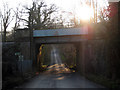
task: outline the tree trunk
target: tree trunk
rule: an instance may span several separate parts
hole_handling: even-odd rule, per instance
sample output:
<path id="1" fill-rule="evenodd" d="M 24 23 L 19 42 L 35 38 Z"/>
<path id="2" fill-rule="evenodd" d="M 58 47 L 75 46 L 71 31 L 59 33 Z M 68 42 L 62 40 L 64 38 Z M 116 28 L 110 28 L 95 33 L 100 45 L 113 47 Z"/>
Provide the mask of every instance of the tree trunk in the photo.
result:
<path id="1" fill-rule="evenodd" d="M 4 27 L 4 35 L 3 42 L 6 42 L 6 27 Z"/>

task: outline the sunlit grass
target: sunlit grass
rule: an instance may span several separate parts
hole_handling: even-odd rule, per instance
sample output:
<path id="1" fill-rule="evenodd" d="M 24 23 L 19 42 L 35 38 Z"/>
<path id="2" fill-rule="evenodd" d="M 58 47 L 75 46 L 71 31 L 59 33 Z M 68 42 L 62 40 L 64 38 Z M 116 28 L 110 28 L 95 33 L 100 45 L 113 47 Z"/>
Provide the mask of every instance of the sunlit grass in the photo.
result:
<path id="1" fill-rule="evenodd" d="M 61 73 L 71 73 L 71 70 L 68 68 L 64 66 L 66 65 L 62 64 L 56 64 L 49 66 L 47 72 L 50 72 L 58 74 Z"/>

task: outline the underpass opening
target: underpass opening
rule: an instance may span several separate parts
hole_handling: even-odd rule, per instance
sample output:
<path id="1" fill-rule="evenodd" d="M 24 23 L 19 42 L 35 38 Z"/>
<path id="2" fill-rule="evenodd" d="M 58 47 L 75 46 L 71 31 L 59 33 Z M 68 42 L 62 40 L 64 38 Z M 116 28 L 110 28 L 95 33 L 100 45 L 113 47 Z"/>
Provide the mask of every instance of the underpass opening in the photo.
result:
<path id="1" fill-rule="evenodd" d="M 45 71 L 45 70 L 52 74 L 59 73 L 66 73 L 75 72 L 76 68 L 76 48 L 75 44 L 37 44 L 36 47 L 36 57 L 35 57 L 36 59 L 37 69 L 40 73 L 40 71 Z"/>

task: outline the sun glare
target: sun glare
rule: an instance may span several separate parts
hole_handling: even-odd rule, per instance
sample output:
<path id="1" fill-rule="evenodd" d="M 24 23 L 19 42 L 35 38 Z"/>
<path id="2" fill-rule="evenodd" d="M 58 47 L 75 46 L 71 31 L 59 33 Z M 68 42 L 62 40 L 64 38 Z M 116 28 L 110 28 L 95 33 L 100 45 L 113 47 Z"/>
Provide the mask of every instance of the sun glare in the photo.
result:
<path id="1" fill-rule="evenodd" d="M 87 21 L 85 20 L 90 20 L 91 16 L 92 18 L 94 14 L 93 13 L 93 9 L 87 5 L 83 5 L 85 6 L 80 7 L 79 11 L 76 13 L 78 18 L 80 18 L 82 20 Z"/>

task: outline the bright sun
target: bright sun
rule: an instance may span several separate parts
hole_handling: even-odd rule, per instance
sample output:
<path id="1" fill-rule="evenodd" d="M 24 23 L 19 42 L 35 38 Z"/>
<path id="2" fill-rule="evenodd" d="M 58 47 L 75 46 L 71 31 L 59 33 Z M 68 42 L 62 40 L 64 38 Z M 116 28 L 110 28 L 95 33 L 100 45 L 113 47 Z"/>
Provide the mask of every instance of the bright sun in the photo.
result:
<path id="1" fill-rule="evenodd" d="M 92 18 L 94 14 L 93 13 L 93 9 L 87 5 L 83 5 L 85 6 L 81 6 L 79 10 L 76 12 L 78 13 L 76 13 L 78 18 L 80 18 L 80 19 L 85 21 L 90 20 L 91 16 Z"/>

